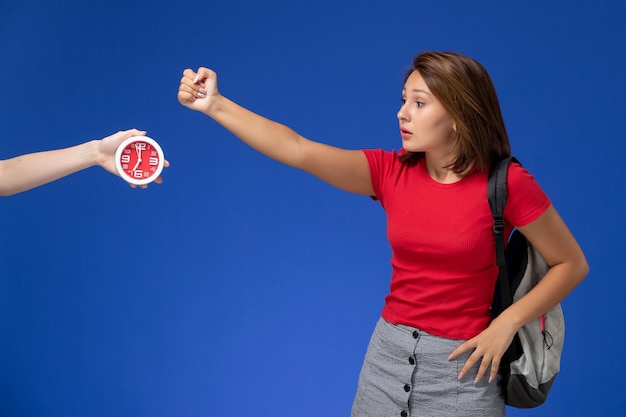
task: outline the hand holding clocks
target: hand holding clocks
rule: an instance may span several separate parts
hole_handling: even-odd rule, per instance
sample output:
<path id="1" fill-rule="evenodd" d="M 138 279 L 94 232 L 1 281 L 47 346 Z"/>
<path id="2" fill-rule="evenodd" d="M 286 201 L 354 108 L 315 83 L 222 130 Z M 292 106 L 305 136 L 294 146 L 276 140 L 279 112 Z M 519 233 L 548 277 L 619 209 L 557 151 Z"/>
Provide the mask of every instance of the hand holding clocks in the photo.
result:
<path id="1" fill-rule="evenodd" d="M 133 136 L 123 141 L 118 147 L 115 154 L 115 164 L 119 175 L 127 182 L 136 185 L 145 185 L 157 179 L 162 171 L 165 160 L 163 151 L 157 142 L 152 138 L 145 136 Z"/>

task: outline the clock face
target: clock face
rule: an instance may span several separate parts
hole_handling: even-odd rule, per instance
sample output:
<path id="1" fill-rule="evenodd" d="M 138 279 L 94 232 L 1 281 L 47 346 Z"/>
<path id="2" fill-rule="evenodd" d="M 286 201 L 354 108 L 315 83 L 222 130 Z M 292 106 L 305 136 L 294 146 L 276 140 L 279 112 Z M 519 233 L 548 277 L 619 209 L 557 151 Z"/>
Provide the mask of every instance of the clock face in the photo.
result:
<path id="1" fill-rule="evenodd" d="M 145 136 L 136 136 L 125 140 L 121 143 L 116 152 L 115 161 L 118 172 L 123 179 L 132 184 L 141 185 L 147 184 L 155 180 L 160 174 L 163 168 L 164 162 L 164 157 L 163 152 L 157 142 L 150 138 Z"/>

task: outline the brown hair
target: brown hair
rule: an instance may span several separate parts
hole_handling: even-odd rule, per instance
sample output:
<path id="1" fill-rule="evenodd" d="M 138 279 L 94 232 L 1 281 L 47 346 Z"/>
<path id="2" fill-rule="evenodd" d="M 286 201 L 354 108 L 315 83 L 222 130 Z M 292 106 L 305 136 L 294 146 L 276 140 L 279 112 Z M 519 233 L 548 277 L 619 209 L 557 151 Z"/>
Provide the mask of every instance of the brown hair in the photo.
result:
<path id="1" fill-rule="evenodd" d="M 475 60 L 457 53 L 447 52 L 426 52 L 414 57 L 413 66 L 405 75 L 405 82 L 414 71 L 418 71 L 432 93 L 441 103 L 456 123 L 456 145 L 458 152 L 457 158 L 449 166 L 457 173 L 462 173 L 469 169 L 483 170 L 493 159 L 510 155 L 510 145 L 495 88 L 489 75 L 483 66 Z M 413 164 L 424 156 L 423 152 L 407 152 L 400 157 L 403 162 Z"/>

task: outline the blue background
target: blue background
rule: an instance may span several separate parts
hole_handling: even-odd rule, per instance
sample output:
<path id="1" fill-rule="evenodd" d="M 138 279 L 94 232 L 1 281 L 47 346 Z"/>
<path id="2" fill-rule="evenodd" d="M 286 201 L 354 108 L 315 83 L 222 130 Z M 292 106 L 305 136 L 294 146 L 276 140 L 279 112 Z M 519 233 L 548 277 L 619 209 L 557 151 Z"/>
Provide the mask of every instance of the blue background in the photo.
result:
<path id="1" fill-rule="evenodd" d="M 626 2 L 614 1 L 354 1 L 88 1 L 0 0 L 0 158 L 67 146 L 133 127 L 144 129 L 161 144 L 172 166 L 164 172 L 164 184 L 137 191 L 97 167 L 0 202 L 0 416 L 25 416 L 348 416 L 362 358 L 388 288 L 390 268 L 383 209 L 369 198 L 340 192 L 316 179 L 254 153 L 211 120 L 179 105 L 175 96 L 183 69 L 203 65 L 218 71 L 221 93 L 268 117 L 285 123 L 309 138 L 348 148 L 398 148 L 400 144 L 396 117 L 404 73 L 417 51 L 453 49 L 478 59 L 489 70 L 498 91 L 514 152 L 547 192 L 586 252 L 591 268 L 590 276 L 563 302 L 568 326 L 561 373 L 546 404 L 532 411 L 508 410 L 511 416 L 603 416 L 623 413 L 623 299 L 626 283 L 618 261 L 624 259 L 624 143 Z"/>

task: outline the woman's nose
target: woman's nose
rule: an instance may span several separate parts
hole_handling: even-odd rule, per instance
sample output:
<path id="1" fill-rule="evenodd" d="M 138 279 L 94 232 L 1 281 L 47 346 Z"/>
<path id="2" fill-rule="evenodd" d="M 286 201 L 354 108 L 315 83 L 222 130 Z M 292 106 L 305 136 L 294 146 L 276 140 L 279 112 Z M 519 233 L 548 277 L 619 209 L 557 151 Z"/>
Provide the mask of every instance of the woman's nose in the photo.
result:
<path id="1" fill-rule="evenodd" d="M 405 105 L 401 106 L 397 113 L 397 116 L 398 120 L 402 121 L 406 121 L 407 119 L 406 113 L 404 110 L 404 106 Z"/>

